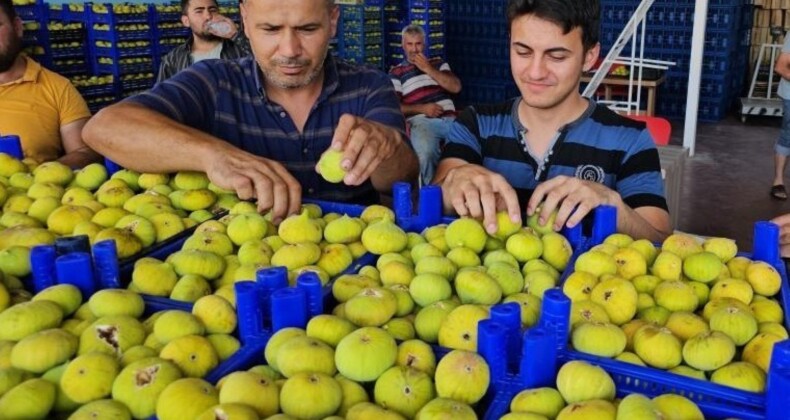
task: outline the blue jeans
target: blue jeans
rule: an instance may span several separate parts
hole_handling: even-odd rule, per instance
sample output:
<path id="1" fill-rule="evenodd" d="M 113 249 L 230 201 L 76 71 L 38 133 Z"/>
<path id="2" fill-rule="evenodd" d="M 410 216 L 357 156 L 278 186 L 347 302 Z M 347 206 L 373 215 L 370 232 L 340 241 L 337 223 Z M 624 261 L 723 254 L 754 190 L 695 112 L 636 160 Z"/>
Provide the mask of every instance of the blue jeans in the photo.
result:
<path id="1" fill-rule="evenodd" d="M 779 138 L 775 147 L 775 152 L 780 155 L 785 156 L 790 156 L 790 100 L 786 99 L 783 99 L 783 117 L 782 126 Z"/>
<path id="2" fill-rule="evenodd" d="M 440 155 L 440 147 L 441 141 L 446 139 L 455 117 L 434 118 L 430 118 L 423 115 L 418 115 L 409 119 L 410 127 L 410 137 L 412 145 L 419 159 L 421 180 L 423 185 L 430 183 L 433 178 Z"/>

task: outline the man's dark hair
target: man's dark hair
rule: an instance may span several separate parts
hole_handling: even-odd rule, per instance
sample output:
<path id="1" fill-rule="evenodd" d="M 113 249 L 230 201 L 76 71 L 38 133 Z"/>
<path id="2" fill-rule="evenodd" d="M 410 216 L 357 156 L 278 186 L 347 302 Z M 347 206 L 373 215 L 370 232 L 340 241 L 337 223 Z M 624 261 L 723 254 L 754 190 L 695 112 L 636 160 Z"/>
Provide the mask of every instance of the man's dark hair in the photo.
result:
<path id="1" fill-rule="evenodd" d="M 188 13 L 188 11 L 191 0 L 181 0 L 180 4 L 181 8 L 181 12 L 185 17 Z M 218 0 L 214 0 L 214 4 L 219 7 L 219 3 Z"/>
<path id="2" fill-rule="evenodd" d="M 7 17 L 8 15 L 9 21 L 13 22 L 17 16 L 16 12 L 12 3 L 12 0 L 0 0 L 0 9 Z"/>
<path id="3" fill-rule="evenodd" d="M 577 27 L 581 28 L 583 46 L 585 50 L 591 49 L 599 42 L 600 30 L 600 0 L 509 0 L 507 11 L 508 28 L 510 29 L 514 20 L 525 15 L 534 15 L 539 18 L 552 22 L 563 28 L 563 33 L 567 34 Z"/>

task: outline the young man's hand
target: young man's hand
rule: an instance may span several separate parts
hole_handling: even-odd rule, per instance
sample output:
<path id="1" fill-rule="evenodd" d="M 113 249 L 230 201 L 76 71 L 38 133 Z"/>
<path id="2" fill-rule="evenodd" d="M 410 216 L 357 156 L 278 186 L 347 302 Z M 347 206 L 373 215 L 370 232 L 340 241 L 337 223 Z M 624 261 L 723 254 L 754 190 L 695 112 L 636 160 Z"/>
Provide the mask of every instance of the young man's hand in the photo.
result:
<path id="1" fill-rule="evenodd" d="M 520 208 L 516 192 L 503 176 L 478 165 L 470 164 L 464 164 L 450 170 L 441 185 L 445 207 L 452 207 L 460 217 L 466 216 L 483 220 L 483 225 L 489 234 L 495 233 L 497 229 L 496 213 L 502 209 L 507 211 L 512 221 L 517 222 L 521 221 Z"/>
<path id="2" fill-rule="evenodd" d="M 571 228 L 579 224 L 588 213 L 600 205 L 616 205 L 620 199 L 619 194 L 602 184 L 566 176 L 559 176 L 540 183 L 537 187 L 530 198 L 527 208 L 527 215 L 532 215 L 542 203 L 539 219 L 539 224 L 544 224 L 548 221 L 551 214 L 555 209 L 559 209 L 553 228 L 557 232 L 566 225 Z"/>

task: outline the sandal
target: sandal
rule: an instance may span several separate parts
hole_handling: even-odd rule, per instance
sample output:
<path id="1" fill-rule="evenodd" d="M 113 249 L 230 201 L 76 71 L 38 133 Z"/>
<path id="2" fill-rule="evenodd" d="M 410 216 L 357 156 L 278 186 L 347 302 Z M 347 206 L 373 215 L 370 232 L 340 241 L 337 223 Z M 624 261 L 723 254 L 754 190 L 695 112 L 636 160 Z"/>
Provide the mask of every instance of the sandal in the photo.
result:
<path id="1" fill-rule="evenodd" d="M 774 199 L 783 201 L 788 199 L 788 195 L 784 186 L 784 185 L 779 184 L 781 185 L 775 185 L 771 187 L 770 192 L 771 197 Z"/>

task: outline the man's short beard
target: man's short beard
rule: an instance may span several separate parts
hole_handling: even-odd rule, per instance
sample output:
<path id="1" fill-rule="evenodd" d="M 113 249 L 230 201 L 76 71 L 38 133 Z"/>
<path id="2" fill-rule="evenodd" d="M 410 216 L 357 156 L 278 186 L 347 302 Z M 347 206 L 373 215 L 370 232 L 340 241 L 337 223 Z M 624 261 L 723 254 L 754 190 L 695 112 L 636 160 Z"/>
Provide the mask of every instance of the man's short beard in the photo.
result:
<path id="1" fill-rule="evenodd" d="M 22 50 L 22 39 L 14 34 L 9 41 L 8 51 L 4 54 L 0 54 L 0 73 L 3 73 L 11 69 Z"/>
<path id="2" fill-rule="evenodd" d="M 328 49 L 322 58 L 320 64 L 309 74 L 302 80 L 295 82 L 289 82 L 282 80 L 278 80 L 277 77 L 271 77 L 274 75 L 267 74 L 267 72 L 262 66 L 261 69 L 267 82 L 272 84 L 281 89 L 294 89 L 308 86 L 320 76 L 324 70 Z"/>
<path id="3" fill-rule="evenodd" d="M 222 38 L 208 32 L 203 33 L 197 32 L 192 33 L 195 37 L 199 38 L 203 41 L 208 42 L 215 42 L 222 41 Z"/>

